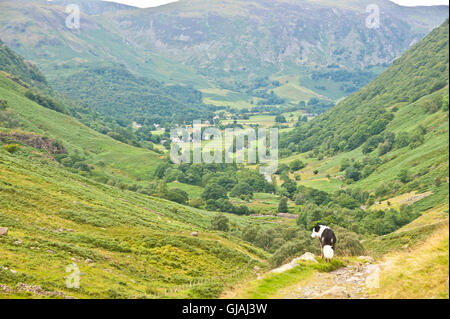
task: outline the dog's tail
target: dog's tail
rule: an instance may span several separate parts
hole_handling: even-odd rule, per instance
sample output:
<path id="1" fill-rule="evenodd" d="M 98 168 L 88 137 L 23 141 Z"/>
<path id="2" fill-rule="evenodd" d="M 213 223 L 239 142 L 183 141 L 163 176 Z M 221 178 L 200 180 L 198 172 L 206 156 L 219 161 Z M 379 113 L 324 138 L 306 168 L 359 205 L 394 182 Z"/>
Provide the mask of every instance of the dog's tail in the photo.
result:
<path id="1" fill-rule="evenodd" d="M 323 253 L 325 258 L 330 260 L 332 259 L 334 255 L 334 251 L 332 247 L 333 246 L 327 245 L 326 244 L 323 248 Z"/>

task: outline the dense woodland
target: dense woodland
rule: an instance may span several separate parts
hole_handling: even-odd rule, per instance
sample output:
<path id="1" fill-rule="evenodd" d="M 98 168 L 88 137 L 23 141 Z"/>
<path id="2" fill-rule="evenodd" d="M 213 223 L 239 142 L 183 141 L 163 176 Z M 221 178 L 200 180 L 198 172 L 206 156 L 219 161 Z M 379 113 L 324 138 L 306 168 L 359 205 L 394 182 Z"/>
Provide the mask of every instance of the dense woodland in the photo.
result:
<path id="1" fill-rule="evenodd" d="M 120 64 L 110 66 L 98 66 L 86 67 L 81 71 L 58 81 L 55 88 L 74 100 L 90 106 L 96 111 L 104 116 L 114 118 L 124 127 L 131 126 L 133 121 L 141 125 L 150 126 L 158 123 L 164 127 L 170 125 L 192 123 L 193 119 L 211 120 L 217 107 L 204 105 L 201 92 L 190 87 L 177 85 L 167 85 L 155 80 L 137 77 Z"/>

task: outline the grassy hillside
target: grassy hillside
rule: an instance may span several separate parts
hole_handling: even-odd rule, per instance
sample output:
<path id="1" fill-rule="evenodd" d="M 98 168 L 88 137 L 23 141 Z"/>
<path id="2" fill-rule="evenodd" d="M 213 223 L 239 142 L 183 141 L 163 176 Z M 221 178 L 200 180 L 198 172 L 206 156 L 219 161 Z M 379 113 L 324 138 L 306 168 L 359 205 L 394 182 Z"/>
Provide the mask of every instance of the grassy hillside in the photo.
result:
<path id="1" fill-rule="evenodd" d="M 45 163 L 38 160 L 35 149 L 26 148 L 13 155 L 0 149 L 0 226 L 9 228 L 8 236 L 0 236 L 0 297 L 47 297 L 39 292 L 16 291 L 20 284 L 39 285 L 46 291 L 59 292 L 79 298 L 115 298 L 214 297 L 226 286 L 231 285 L 247 275 L 256 264 L 263 268 L 267 254 L 229 234 L 210 230 L 211 213 L 180 206 L 169 202 L 102 185 L 62 169 L 55 162 Z M 65 287 L 66 266 L 76 262 L 82 273 L 80 290 L 70 290 Z M 247 219 L 229 216 L 236 228 L 251 222 Z M 193 230 L 199 232 L 199 238 L 190 235 Z"/>
<path id="2" fill-rule="evenodd" d="M 127 190 L 122 184 L 136 183 L 144 186 L 149 184 L 157 165 L 162 162 L 157 153 L 122 143 L 88 128 L 69 115 L 49 108 L 56 101 L 29 95 L 31 74 L 23 60 L 11 51 L 5 51 L 10 58 L 0 72 L 0 226 L 9 228 L 8 236 L 0 236 L 0 296 L 10 298 L 61 298 L 67 296 L 78 298 L 156 298 L 173 297 L 208 298 L 217 297 L 223 289 L 250 275 L 253 266 L 266 267 L 269 254 L 239 238 L 242 229 L 255 223 L 252 219 L 228 215 L 230 233 L 215 231 L 211 223 L 214 213 L 187 207 Z M 68 289 L 65 284 L 66 266 L 77 264 L 82 273 L 80 289 Z M 258 220 L 256 224 L 274 226 L 271 221 Z M 16 72 L 15 76 L 5 71 Z M 199 236 L 190 235 L 195 231 Z"/>
<path id="3" fill-rule="evenodd" d="M 306 108 L 319 104 L 322 112 L 328 105 L 326 81 L 342 79 L 346 88 L 360 86 L 371 77 L 362 70 L 336 70 L 332 65 L 309 76 L 277 74 L 277 67 L 272 65 L 269 73 L 246 77 L 218 74 L 212 79 L 220 88 L 202 86 L 204 95 L 212 102 L 226 101 L 230 107 L 217 114 L 222 125 L 284 125 L 280 151 L 282 158 L 273 184 L 251 166 L 217 164 L 171 164 L 151 142 L 156 135 L 168 138 L 163 132 L 145 135 L 141 145 L 134 134 L 150 131 L 151 121 L 140 131 L 129 123 L 140 115 L 158 123 L 163 115 L 173 116 L 170 106 L 185 113 L 178 121 L 190 120 L 196 105 L 210 117 L 215 108 L 202 107 L 202 95 L 194 89 L 155 81 L 135 75 L 149 76 L 156 60 L 153 54 L 147 61 L 143 50 L 120 44 L 119 36 L 104 26 L 117 28 L 132 18 L 146 30 L 148 13 L 153 19 L 151 29 L 163 27 L 173 53 L 179 44 L 219 36 L 204 35 L 197 1 L 185 1 L 156 9 L 123 11 L 111 4 L 89 6 L 92 14 L 107 11 L 111 13 L 97 21 L 91 16 L 83 16 L 87 33 L 53 29 L 61 19 L 61 7 L 35 0 L 22 2 L 31 11 L 15 9 L 10 13 L 19 23 L 18 43 L 10 39 L 13 29 L 3 10 L 0 14 L 0 30 L 15 47 L 25 52 L 35 46 L 32 58 L 42 61 L 53 80 L 65 74 L 58 88 L 86 104 L 83 108 L 53 92 L 40 71 L 0 43 L 0 227 L 8 227 L 9 233 L 0 237 L 0 297 L 63 298 L 214 298 L 242 283 L 250 283 L 239 296 L 261 298 L 294 296 L 306 279 L 321 278 L 324 291 L 340 276 L 331 271 L 346 264 L 364 266 L 355 256 L 370 254 L 377 263 L 385 263 L 381 288 L 373 294 L 383 297 L 448 297 L 444 290 L 448 272 L 448 178 L 449 138 L 448 117 L 449 25 L 448 20 L 407 52 L 375 80 L 317 118 Z M 289 272 L 253 279 L 269 268 L 279 266 L 306 252 L 319 253 L 317 242 L 311 239 L 310 230 L 316 224 L 331 225 L 339 239 L 333 264 L 303 264 Z M 233 1 L 208 2 L 209 12 L 222 12 L 215 30 L 234 18 L 231 30 L 241 25 L 252 12 L 244 3 Z M 195 40 L 166 27 L 175 18 L 198 31 Z M 67 265 L 81 269 L 81 289 L 66 287 Z M 254 4 L 260 18 L 276 23 L 278 16 L 268 14 L 265 0 Z M 339 6 L 349 17 L 359 16 L 364 8 L 349 1 Z M 200 66 L 206 76 L 229 57 L 236 63 L 246 62 L 235 57 L 239 49 L 224 60 Z M 328 1 L 309 4 L 313 13 L 329 11 Z M 424 31 L 417 22 L 419 12 L 412 10 L 414 35 Z M 295 8 L 297 1 L 279 0 L 277 9 Z M 91 102 L 111 118 L 104 118 L 89 109 Z M 180 19 L 172 9 L 192 5 Z M 389 22 L 403 21 L 402 8 L 390 7 L 399 15 Z M 403 24 L 392 37 L 400 36 L 410 28 Z M 95 47 L 98 35 L 109 45 Z M 121 142 L 115 129 L 130 137 Z M 304 98 L 314 102 L 298 109 Z M 135 112 L 120 109 L 122 104 L 134 108 Z M 333 95 L 337 98 L 340 89 L 333 84 Z M 138 42 L 143 34 L 138 32 L 131 37 Z M 309 38 L 314 43 L 314 34 L 302 29 Z M 244 100 L 252 111 L 238 106 Z M 349 278 L 360 270 L 346 270 Z M 185 72 L 185 78 L 195 79 L 193 73 Z M 11 6 L 10 2 L 1 2 L 0 8 Z M 139 74 L 140 63 L 148 64 Z M 216 139 L 202 145 L 216 145 Z M 185 64 L 196 65 L 194 59 Z"/>
<path id="4" fill-rule="evenodd" d="M 25 88 L 7 78 L 4 74 L 0 74 L 0 96 L 2 100 L 6 100 L 14 118 L 18 120 L 17 129 L 42 134 L 59 141 L 66 147 L 70 155 L 77 154 L 96 169 L 110 176 L 117 175 L 125 179 L 132 180 L 140 179 L 144 180 L 152 177 L 155 166 L 160 160 L 159 155 L 151 151 L 127 145 L 119 142 L 88 128 L 70 116 L 46 108 L 30 100 L 24 96 Z"/>
<path id="5" fill-rule="evenodd" d="M 449 246 L 448 202 L 442 206 L 438 206 L 426 212 L 418 219 L 390 235 L 370 240 L 366 244 L 370 253 L 381 258 L 381 266 L 379 288 L 371 290 L 371 295 L 375 298 L 407 299 L 444 298 L 448 299 L 449 295 L 448 277 L 449 273 Z"/>
<path id="6" fill-rule="evenodd" d="M 314 149 L 315 154 L 330 155 L 340 152 L 353 150 L 360 146 L 371 137 L 378 135 L 386 130 L 386 126 L 396 117 L 395 111 L 405 105 L 415 102 L 424 96 L 437 91 L 448 85 L 449 63 L 448 47 L 449 24 L 447 20 L 443 25 L 433 31 L 422 41 L 394 62 L 393 66 L 361 90 L 347 98 L 330 111 L 324 114 L 315 121 L 301 126 L 286 137 L 281 145 L 295 151 L 306 152 Z"/>
<path id="7" fill-rule="evenodd" d="M 135 76 L 124 67 L 119 65 L 106 66 L 83 66 L 80 71 L 72 75 L 64 77 L 54 83 L 55 89 L 72 99 L 89 106 L 100 114 L 119 120 L 125 126 L 131 126 L 132 122 L 136 122 L 142 125 L 150 126 L 154 124 L 160 124 L 164 127 L 169 124 L 178 123 L 192 124 L 194 120 L 205 120 L 214 118 L 214 108 L 209 108 L 203 104 L 202 93 L 190 87 L 175 85 L 167 86 L 157 81 Z"/>

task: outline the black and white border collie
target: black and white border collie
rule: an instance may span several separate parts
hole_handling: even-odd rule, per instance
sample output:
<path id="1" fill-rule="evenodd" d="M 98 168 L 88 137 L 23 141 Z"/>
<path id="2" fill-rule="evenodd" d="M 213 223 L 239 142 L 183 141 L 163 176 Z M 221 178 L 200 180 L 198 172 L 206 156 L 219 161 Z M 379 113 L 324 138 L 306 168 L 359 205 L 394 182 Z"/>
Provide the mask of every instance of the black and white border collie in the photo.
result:
<path id="1" fill-rule="evenodd" d="M 314 238 L 319 238 L 321 246 L 321 258 L 325 257 L 326 262 L 327 261 L 331 261 L 334 255 L 334 247 L 336 243 L 336 237 L 333 231 L 329 227 L 322 225 L 318 225 L 313 228 L 311 237 Z"/>

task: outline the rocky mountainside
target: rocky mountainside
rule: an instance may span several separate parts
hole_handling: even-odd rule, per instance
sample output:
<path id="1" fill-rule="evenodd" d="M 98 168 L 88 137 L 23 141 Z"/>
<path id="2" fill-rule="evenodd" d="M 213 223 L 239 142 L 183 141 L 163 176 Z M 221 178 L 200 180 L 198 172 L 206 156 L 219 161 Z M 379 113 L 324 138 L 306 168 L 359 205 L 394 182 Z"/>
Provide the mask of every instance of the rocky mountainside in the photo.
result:
<path id="1" fill-rule="evenodd" d="M 448 17 L 448 6 L 410 8 L 397 6 L 387 0 L 367 1 L 341 0 L 339 4 L 329 1 L 257 0 L 253 1 L 223 0 L 184 0 L 156 8 L 138 9 L 97 1 L 78 1 L 82 14 L 79 30 L 69 30 L 65 25 L 66 14 L 63 0 L 51 3 L 38 0 L 20 0 L 20 5 L 15 1 L 0 1 L 0 32 L 2 40 L 12 48 L 27 58 L 39 64 L 44 70 L 50 81 L 56 81 L 81 66 L 91 63 L 102 63 L 106 61 L 124 65 L 138 75 L 154 77 L 160 80 L 193 85 L 197 88 L 217 87 L 248 95 L 246 82 L 274 76 L 295 75 L 295 85 L 332 99 L 343 97 L 365 85 L 412 45 Z M 378 28 L 368 28 L 366 21 L 371 14 L 365 10 L 369 4 L 376 4 L 380 11 L 380 23 Z"/>
<path id="2" fill-rule="evenodd" d="M 389 1 L 340 1 L 337 7 L 335 2 L 325 1 L 298 1 L 284 0 L 270 1 L 266 0 L 248 1 L 227 0 L 222 1 L 183 0 L 165 6 L 143 10 L 122 12 L 108 17 L 107 24 L 112 26 L 129 41 L 143 46 L 148 50 L 171 56 L 178 61 L 195 67 L 201 74 L 220 81 L 231 82 L 240 77 L 249 78 L 281 72 L 310 72 L 310 78 L 316 82 L 321 79 L 330 79 L 343 82 L 356 75 L 355 70 L 364 70 L 370 73 L 378 73 L 374 68 L 387 65 L 444 20 L 448 16 L 447 7 L 430 7 L 407 8 L 395 5 Z M 366 12 L 367 5 L 377 5 L 381 13 L 379 27 L 367 26 L 366 21 L 371 13 Z M 359 88 L 363 82 L 354 84 Z"/>

